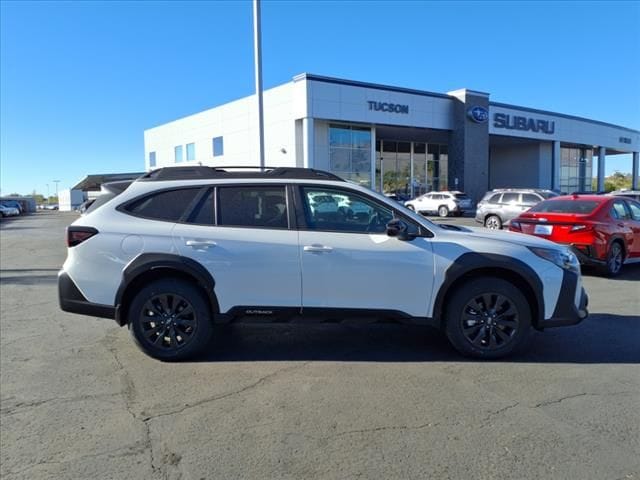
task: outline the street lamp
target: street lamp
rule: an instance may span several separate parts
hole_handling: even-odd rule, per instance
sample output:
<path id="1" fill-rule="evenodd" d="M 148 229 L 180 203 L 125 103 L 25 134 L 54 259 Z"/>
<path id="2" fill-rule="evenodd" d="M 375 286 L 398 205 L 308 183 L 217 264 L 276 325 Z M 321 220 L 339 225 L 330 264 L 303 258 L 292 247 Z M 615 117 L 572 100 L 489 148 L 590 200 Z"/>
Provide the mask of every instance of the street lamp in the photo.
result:
<path id="1" fill-rule="evenodd" d="M 60 182 L 60 180 L 53 180 L 53 181 L 56 185 L 56 201 L 58 201 L 58 185 Z"/>

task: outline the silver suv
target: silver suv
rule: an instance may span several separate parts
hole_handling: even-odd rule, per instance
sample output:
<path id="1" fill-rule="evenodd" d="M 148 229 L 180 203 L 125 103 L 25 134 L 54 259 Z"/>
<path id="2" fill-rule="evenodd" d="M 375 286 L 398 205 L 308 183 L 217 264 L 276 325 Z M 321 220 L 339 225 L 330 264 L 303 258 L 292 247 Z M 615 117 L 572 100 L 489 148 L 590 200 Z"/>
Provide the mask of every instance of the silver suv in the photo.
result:
<path id="1" fill-rule="evenodd" d="M 486 193 L 482 200 L 478 203 L 476 213 L 475 220 L 490 229 L 500 229 L 523 212 L 529 209 L 538 203 L 546 199 L 559 195 L 551 190 L 533 189 L 495 189 Z"/>

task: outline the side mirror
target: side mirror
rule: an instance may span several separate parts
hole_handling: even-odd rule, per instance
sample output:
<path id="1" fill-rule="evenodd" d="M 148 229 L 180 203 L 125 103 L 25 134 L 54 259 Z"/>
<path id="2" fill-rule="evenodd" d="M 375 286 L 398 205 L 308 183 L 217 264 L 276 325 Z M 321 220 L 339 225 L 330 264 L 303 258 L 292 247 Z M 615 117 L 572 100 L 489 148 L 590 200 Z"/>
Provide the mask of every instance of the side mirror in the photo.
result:
<path id="1" fill-rule="evenodd" d="M 404 241 L 412 240 L 414 237 L 408 233 L 408 225 L 403 221 L 399 219 L 394 219 L 387 223 L 386 228 L 386 232 L 389 237 L 397 237 L 399 240 Z"/>

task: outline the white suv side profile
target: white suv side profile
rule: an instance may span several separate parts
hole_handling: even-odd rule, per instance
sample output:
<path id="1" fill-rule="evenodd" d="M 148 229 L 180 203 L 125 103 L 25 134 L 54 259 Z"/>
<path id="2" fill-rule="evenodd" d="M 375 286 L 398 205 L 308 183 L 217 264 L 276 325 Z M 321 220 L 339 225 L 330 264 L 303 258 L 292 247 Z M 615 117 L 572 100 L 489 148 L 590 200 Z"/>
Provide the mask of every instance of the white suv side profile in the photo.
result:
<path id="1" fill-rule="evenodd" d="M 405 202 L 406 207 L 416 212 L 425 214 L 428 213 L 436 213 L 441 217 L 446 217 L 452 214 L 461 216 L 464 212 L 472 209 L 472 201 L 465 193 L 457 191 L 443 191 L 441 192 L 432 192 L 424 194 L 414 199 Z"/>
<path id="2" fill-rule="evenodd" d="M 120 326 L 127 325 L 136 343 L 145 353 L 162 360 L 182 360 L 206 350 L 217 324 L 256 320 L 273 322 L 363 320 L 393 320 L 404 323 L 434 326 L 443 330 L 454 347 L 462 354 L 480 358 L 496 358 L 512 353 L 526 344 L 530 330 L 575 324 L 587 317 L 587 296 L 583 288 L 578 261 L 567 248 L 533 236 L 435 224 L 386 197 L 325 172 L 310 169 L 280 168 L 241 172 L 207 167 L 173 167 L 154 170 L 130 184 L 115 184 L 105 189 L 108 193 L 67 229 L 68 255 L 58 279 L 60 306 L 64 311 L 115 319 Z M 405 282 L 384 282 L 401 272 Z"/>

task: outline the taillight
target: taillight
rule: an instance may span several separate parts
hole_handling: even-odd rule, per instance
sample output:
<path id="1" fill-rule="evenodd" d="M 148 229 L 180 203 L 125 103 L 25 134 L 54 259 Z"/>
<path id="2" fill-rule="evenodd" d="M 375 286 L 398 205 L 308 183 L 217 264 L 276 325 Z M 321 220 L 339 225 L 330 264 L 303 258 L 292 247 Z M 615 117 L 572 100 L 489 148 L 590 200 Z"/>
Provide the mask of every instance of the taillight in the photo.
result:
<path id="1" fill-rule="evenodd" d="M 522 231 L 520 222 L 512 220 L 509 225 L 512 229 L 520 231 Z"/>
<path id="2" fill-rule="evenodd" d="M 92 227 L 73 226 L 69 226 L 67 229 L 67 247 L 73 247 L 78 245 L 97 234 L 98 234 L 98 230 Z"/>
<path id="3" fill-rule="evenodd" d="M 570 230 L 570 232 L 579 232 L 588 231 L 592 229 L 592 225 L 578 224 L 577 225 L 573 225 Z"/>

